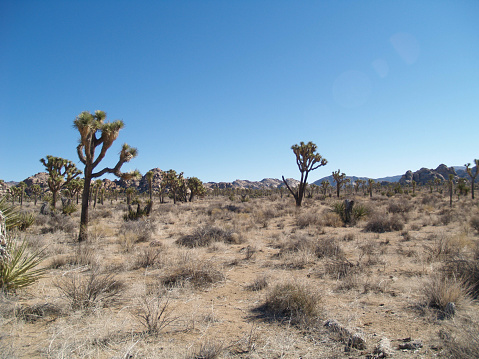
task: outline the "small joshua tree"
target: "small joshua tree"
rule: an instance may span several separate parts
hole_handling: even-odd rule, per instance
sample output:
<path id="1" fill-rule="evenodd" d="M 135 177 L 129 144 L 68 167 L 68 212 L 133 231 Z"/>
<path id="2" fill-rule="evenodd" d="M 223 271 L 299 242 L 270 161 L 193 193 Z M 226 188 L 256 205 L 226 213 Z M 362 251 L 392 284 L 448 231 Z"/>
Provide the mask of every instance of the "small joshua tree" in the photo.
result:
<path id="1" fill-rule="evenodd" d="M 475 159 L 474 161 L 475 165 L 475 171 L 472 171 L 474 170 L 470 168 L 471 164 L 469 163 L 466 164 L 466 171 L 470 177 L 471 179 L 471 191 L 472 199 L 476 198 L 475 197 L 474 194 L 474 190 L 475 180 L 479 172 L 479 159 Z"/>
<path id="2" fill-rule="evenodd" d="M 177 174 L 175 170 L 170 169 L 170 170 L 166 172 L 163 181 L 164 186 L 169 188 L 169 192 L 170 192 L 173 198 L 174 204 L 176 204 L 177 198 L 177 196 L 184 181 L 183 176 L 183 171 L 179 174 Z"/>
<path id="3" fill-rule="evenodd" d="M 367 182 L 368 186 L 368 190 L 370 197 L 371 198 L 372 198 L 373 188 L 374 183 L 375 183 L 374 179 L 368 179 Z"/>
<path id="4" fill-rule="evenodd" d="M 37 203 L 37 200 L 40 195 L 42 192 L 42 188 L 37 184 L 36 184 L 32 186 L 30 190 L 34 197 L 34 204 L 36 207 Z"/>
<path id="5" fill-rule="evenodd" d="M 49 174 L 48 181 L 48 186 L 52 194 L 52 208 L 55 209 L 58 192 L 63 188 L 70 182 L 77 177 L 83 172 L 77 169 L 75 164 L 69 160 L 58 157 L 47 155 L 45 160 L 45 158 L 40 159 L 40 161 L 45 167 Z"/>
<path id="6" fill-rule="evenodd" d="M 187 179 L 187 185 L 190 191 L 189 202 L 192 202 L 194 196 L 196 196 L 201 197 L 205 195 L 206 191 L 206 189 L 203 184 L 201 180 L 200 180 L 196 177 L 192 177 Z"/>
<path id="7" fill-rule="evenodd" d="M 88 211 L 89 205 L 88 201 L 92 179 L 97 178 L 109 173 L 126 180 L 130 179 L 138 175 L 138 171 L 127 173 L 123 173 L 120 171 L 123 164 L 137 156 L 137 150 L 124 143 L 119 155 L 119 160 L 113 168 L 106 167 L 97 172 L 93 172 L 105 156 L 107 151 L 112 145 L 117 138 L 120 130 L 124 127 L 123 121 L 119 120 L 112 122 L 104 122 L 106 118 L 106 113 L 102 111 L 97 111 L 93 114 L 84 110 L 74 121 L 74 127 L 80 132 L 80 143 L 77 147 L 77 151 L 80 161 L 85 165 L 84 174 L 84 186 L 82 196 L 82 205 L 80 225 L 79 241 L 84 241 L 88 239 Z M 95 149 L 101 145 L 100 153 L 95 158 Z"/>
<path id="8" fill-rule="evenodd" d="M 450 200 L 450 207 L 452 207 L 453 188 L 454 179 L 454 175 L 453 174 L 449 174 L 448 183 L 449 192 Z"/>
<path id="9" fill-rule="evenodd" d="M 283 176 L 282 177 L 284 183 L 295 199 L 297 208 L 301 206 L 304 196 L 309 172 L 327 164 L 327 160 L 317 153 L 316 154 L 317 146 L 311 141 L 306 144 L 301 141 L 300 145 L 296 144 L 291 147 L 296 157 L 296 162 L 301 174 L 300 183 L 297 189 L 293 191 Z"/>
<path id="10" fill-rule="evenodd" d="M 330 185 L 329 181 L 322 181 L 320 186 L 324 196 L 326 196 L 327 192 L 328 189 Z"/>
<path id="11" fill-rule="evenodd" d="M 150 171 L 147 172 L 146 175 L 145 174 L 148 183 L 149 191 L 149 198 L 151 202 L 153 200 L 152 195 L 152 183 L 154 175 L 154 172 L 150 170 Z"/>
<path id="12" fill-rule="evenodd" d="M 340 172 L 339 168 L 338 171 L 333 171 L 332 174 L 334 180 L 336 184 L 336 190 L 338 199 L 340 196 L 340 190 L 344 182 L 345 184 L 351 180 L 346 178 L 345 179 L 346 175 L 345 173 L 340 173 Z"/>
<path id="13" fill-rule="evenodd" d="M 84 180 L 80 178 L 75 178 L 67 184 L 65 186 L 66 188 L 69 192 L 69 194 L 72 199 L 76 196 L 76 204 L 80 203 L 79 202 L 79 194 L 82 190 L 84 185 Z"/>

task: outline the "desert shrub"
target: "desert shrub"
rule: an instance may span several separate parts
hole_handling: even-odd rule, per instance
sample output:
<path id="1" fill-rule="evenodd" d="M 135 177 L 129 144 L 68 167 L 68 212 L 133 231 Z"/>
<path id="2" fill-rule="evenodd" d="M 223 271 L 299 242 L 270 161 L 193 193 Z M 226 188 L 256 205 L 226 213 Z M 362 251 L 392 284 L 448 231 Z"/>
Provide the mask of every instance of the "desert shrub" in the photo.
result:
<path id="1" fill-rule="evenodd" d="M 164 329 L 177 320 L 179 318 L 172 315 L 172 311 L 169 307 L 169 298 L 159 295 L 154 296 L 145 296 L 140 299 L 140 307 L 132 313 L 135 319 L 144 327 L 147 334 L 153 335 L 157 335 Z"/>
<path id="2" fill-rule="evenodd" d="M 318 258 L 329 257 L 342 257 L 344 253 L 336 239 L 330 237 L 328 238 L 321 238 L 317 239 L 309 237 L 305 235 L 296 235 L 281 245 L 280 256 L 287 253 L 302 252 L 309 252 L 313 254 Z"/>
<path id="3" fill-rule="evenodd" d="M 132 221 L 125 221 L 120 227 L 119 232 L 121 236 L 125 237 L 125 236 L 133 238 L 133 242 L 136 243 L 144 242 L 148 242 L 152 239 L 153 235 L 157 229 L 155 223 L 148 219 L 144 220 Z"/>
<path id="4" fill-rule="evenodd" d="M 264 275 L 259 275 L 252 283 L 246 286 L 246 289 L 250 291 L 259 291 L 267 287 L 268 287 L 268 278 Z"/>
<path id="5" fill-rule="evenodd" d="M 150 215 L 152 209 L 153 203 L 152 201 L 148 200 L 147 203 L 144 208 L 141 208 L 141 204 L 139 201 L 135 201 L 131 204 L 135 205 L 136 203 L 136 209 L 133 209 L 133 206 L 129 206 L 127 212 L 128 213 L 125 213 L 123 217 L 124 221 L 136 221 L 146 216 Z"/>
<path id="6" fill-rule="evenodd" d="M 479 232 L 479 215 L 475 215 L 470 219 L 469 223 L 472 228 L 478 232 Z"/>
<path id="7" fill-rule="evenodd" d="M 223 345 L 219 343 L 209 341 L 205 341 L 207 342 L 202 343 L 198 348 L 194 350 L 186 356 L 186 359 L 214 359 L 219 358 L 224 349 Z"/>
<path id="8" fill-rule="evenodd" d="M 355 223 L 369 214 L 369 208 L 364 205 L 360 203 L 354 203 L 351 210 L 351 213 L 348 214 L 346 210 L 345 201 L 338 201 L 332 204 L 331 209 L 333 213 L 336 213 L 344 224 Z"/>
<path id="9" fill-rule="evenodd" d="M 473 322 L 466 325 L 457 324 L 445 330 L 441 330 L 439 334 L 442 344 L 444 352 L 444 357 L 452 359 L 462 359 L 464 358 L 479 359 L 479 325 Z"/>
<path id="10" fill-rule="evenodd" d="M 446 275 L 451 278 L 457 278 L 461 280 L 465 285 L 468 289 L 469 294 L 475 299 L 479 299 L 479 260 L 477 259 L 467 260 L 469 259 L 458 259 L 454 260 L 448 261 L 445 265 L 443 269 Z"/>
<path id="11" fill-rule="evenodd" d="M 31 323 L 43 318 L 50 316 L 57 317 L 62 315 L 62 311 L 60 307 L 54 304 L 50 303 L 38 303 L 40 304 L 28 305 L 22 305 L 15 308 L 15 315 L 20 318 L 27 322 Z"/>
<path id="12" fill-rule="evenodd" d="M 320 314 L 320 310 L 319 306 L 320 300 L 320 296 L 310 288 L 300 283 L 293 282 L 281 283 L 274 286 L 269 292 L 263 305 L 257 308 L 273 319 L 282 321 L 286 320 L 295 325 L 310 324 L 317 320 Z"/>
<path id="13" fill-rule="evenodd" d="M 157 266 L 159 261 L 162 250 L 158 248 L 150 247 L 146 247 L 138 251 L 136 255 L 135 260 L 133 267 L 135 269 L 153 267 Z"/>
<path id="14" fill-rule="evenodd" d="M 378 215 L 369 220 L 366 225 L 364 229 L 367 232 L 381 233 L 395 231 L 399 231 L 404 228 L 404 224 L 398 216 L 394 216 L 388 217 L 384 215 Z"/>
<path id="15" fill-rule="evenodd" d="M 195 229 L 192 234 L 183 236 L 176 241 L 177 244 L 191 248 L 208 246 L 212 243 L 217 242 L 231 243 L 235 244 L 240 243 L 244 240 L 236 233 L 231 230 L 226 230 L 222 228 L 214 226 L 202 226 Z"/>
<path id="16" fill-rule="evenodd" d="M 98 306 L 105 306 L 115 301 L 124 289 L 124 283 L 116 279 L 114 275 L 110 274 L 100 274 L 96 271 L 92 271 L 89 275 L 81 274 L 72 274 L 63 276 L 55 281 L 54 284 L 67 299 L 72 309 L 76 310 L 81 309 L 86 309 Z"/>
<path id="17" fill-rule="evenodd" d="M 447 276 L 441 273 L 432 275 L 423 287 L 423 293 L 426 306 L 438 310 L 440 314 L 445 314 L 448 303 L 460 304 L 464 302 L 467 296 L 467 290 L 461 280 L 457 278 Z"/>
<path id="18" fill-rule="evenodd" d="M 332 212 L 327 212 L 322 215 L 321 220 L 321 225 L 329 227 L 339 227 L 343 225 L 343 223 L 340 216 L 336 213 Z"/>
<path id="19" fill-rule="evenodd" d="M 72 203 L 70 203 L 63 206 L 62 207 L 62 214 L 66 215 L 70 215 L 76 212 L 78 209 L 76 205 Z"/>
<path id="20" fill-rule="evenodd" d="M 400 214 L 409 213 L 412 208 L 412 204 L 411 206 L 410 202 L 405 199 L 402 199 L 398 201 L 393 201 L 389 203 L 387 209 L 388 213 L 395 214 Z"/>
<path id="21" fill-rule="evenodd" d="M 305 228 L 310 226 L 317 225 L 319 224 L 320 220 L 318 213 L 311 211 L 307 211 L 309 212 L 303 212 L 297 215 L 296 218 L 296 222 L 297 226 L 301 228 Z"/>
<path id="22" fill-rule="evenodd" d="M 76 246 L 74 253 L 68 256 L 66 260 L 67 264 L 74 266 L 84 266 L 95 267 L 97 264 L 97 260 L 94 252 L 92 248 L 84 244 L 80 244 Z"/>
<path id="23" fill-rule="evenodd" d="M 67 233 L 74 233 L 77 229 L 78 225 L 70 216 L 57 213 L 52 213 L 48 218 L 47 225 L 40 230 L 42 234 L 50 233 L 54 233 L 60 231 Z"/>
<path id="24" fill-rule="evenodd" d="M 212 262 L 206 261 L 200 261 L 196 260 L 184 264 L 174 268 L 170 273 L 160 279 L 160 281 L 164 286 L 169 287 L 190 285 L 197 289 L 207 288 L 211 285 L 224 280 L 224 274 L 216 268 L 216 267 Z"/>
<path id="25" fill-rule="evenodd" d="M 352 263 L 347 260 L 343 259 L 336 260 L 331 260 L 325 263 L 324 270 L 325 273 L 334 279 L 343 279 L 357 273 L 358 267 Z"/>

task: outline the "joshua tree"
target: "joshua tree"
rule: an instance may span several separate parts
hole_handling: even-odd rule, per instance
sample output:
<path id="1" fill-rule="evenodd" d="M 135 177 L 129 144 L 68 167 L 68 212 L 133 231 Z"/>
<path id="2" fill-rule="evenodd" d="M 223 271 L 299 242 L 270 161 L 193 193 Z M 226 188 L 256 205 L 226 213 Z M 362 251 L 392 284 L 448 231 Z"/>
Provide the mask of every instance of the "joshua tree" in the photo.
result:
<path id="1" fill-rule="evenodd" d="M 56 205 L 57 196 L 58 192 L 70 182 L 83 172 L 77 169 L 75 164 L 69 160 L 58 157 L 47 155 L 45 160 L 44 158 L 40 159 L 40 162 L 44 165 L 47 170 L 49 175 L 48 180 L 48 186 L 52 194 L 52 208 L 55 209 Z"/>
<path id="2" fill-rule="evenodd" d="M 474 190 L 475 180 L 479 172 L 479 159 L 475 159 L 474 161 L 475 165 L 475 170 L 473 173 L 473 169 L 470 168 L 471 164 L 469 163 L 466 164 L 466 171 L 470 177 L 471 179 L 471 191 L 472 199 L 474 199 Z"/>
<path id="3" fill-rule="evenodd" d="M 450 202 L 450 207 L 452 207 L 453 188 L 454 179 L 454 175 L 453 174 L 449 174 L 448 183 L 449 190 Z"/>
<path id="4" fill-rule="evenodd" d="M 203 184 L 201 180 L 200 180 L 196 177 L 192 177 L 187 179 L 187 185 L 190 190 L 189 202 L 192 202 L 194 196 L 198 196 L 201 197 L 205 195 L 206 191 L 206 189 Z"/>
<path id="5" fill-rule="evenodd" d="M 412 186 L 412 190 L 414 196 L 415 195 L 416 185 L 416 181 L 412 180 L 411 182 Z"/>
<path id="6" fill-rule="evenodd" d="M 97 111 L 93 114 L 84 110 L 74 121 L 74 126 L 79 132 L 81 136 L 80 143 L 77 147 L 77 151 L 80 161 L 85 165 L 84 174 L 84 185 L 82 197 L 82 205 L 80 225 L 79 241 L 84 241 L 88 239 L 88 209 L 89 205 L 88 201 L 92 179 L 100 177 L 107 173 L 109 173 L 126 180 L 138 176 L 138 171 L 127 173 L 123 173 L 120 171 L 123 164 L 137 156 L 137 149 L 131 147 L 125 143 L 122 147 L 117 164 L 112 168 L 106 167 L 97 172 L 93 172 L 105 156 L 107 151 L 112 145 L 117 138 L 120 130 L 124 127 L 123 121 L 119 120 L 112 122 L 104 122 L 106 118 L 106 113 L 102 111 Z M 95 157 L 95 149 L 101 145 L 101 150 L 97 157 Z"/>
<path id="7" fill-rule="evenodd" d="M 296 157 L 296 162 L 301 174 L 300 183 L 296 191 L 293 191 L 283 176 L 282 177 L 284 183 L 295 199 L 297 208 L 301 206 L 304 196 L 307 183 L 307 179 L 310 172 L 318 168 L 327 164 L 327 160 L 317 153 L 316 154 L 317 146 L 311 141 L 306 144 L 301 141 L 300 145 L 296 144 L 291 147 Z"/>
<path id="8" fill-rule="evenodd" d="M 131 203 L 131 199 L 132 195 L 136 194 L 137 191 L 136 188 L 132 187 L 128 187 L 125 192 L 127 196 L 127 205 L 129 206 Z"/>
<path id="9" fill-rule="evenodd" d="M 330 185 L 329 181 L 322 181 L 321 184 L 321 188 L 323 192 L 323 195 L 326 196 L 327 192 L 328 189 Z"/>
<path id="10" fill-rule="evenodd" d="M 34 204 L 36 207 L 37 201 L 38 196 L 42 193 L 42 188 L 37 184 L 36 184 L 32 186 L 30 190 L 34 197 Z"/>
<path id="11" fill-rule="evenodd" d="M 164 186 L 169 188 L 169 190 L 173 196 L 174 204 L 176 204 L 177 199 L 177 195 L 179 191 L 183 181 L 183 171 L 179 174 L 177 174 L 175 170 L 170 169 L 170 170 L 166 172 L 163 181 Z"/>
<path id="12" fill-rule="evenodd" d="M 367 181 L 369 194 L 370 196 L 370 198 L 372 198 L 373 186 L 375 182 L 374 179 L 368 179 Z"/>
<path id="13" fill-rule="evenodd" d="M 76 204 L 80 203 L 79 202 L 79 194 L 83 188 L 84 184 L 84 180 L 80 178 L 76 178 L 71 181 L 65 186 L 66 188 L 69 192 L 70 196 L 72 199 L 76 194 Z"/>
<path id="14" fill-rule="evenodd" d="M 340 190 L 343 183 L 347 183 L 351 180 L 346 178 L 345 179 L 346 175 L 345 173 L 340 173 L 340 172 L 339 168 L 338 171 L 333 171 L 332 174 L 334 180 L 336 184 L 336 191 L 338 199 L 340 196 Z"/>
<path id="15" fill-rule="evenodd" d="M 25 188 L 28 186 L 24 183 L 26 182 L 21 181 L 17 186 L 19 188 L 20 204 L 22 207 L 23 205 L 23 201 L 25 194 Z"/>
<path id="16" fill-rule="evenodd" d="M 152 183 L 154 175 L 154 172 L 152 171 L 148 171 L 145 176 L 148 182 L 149 192 L 149 198 L 151 202 L 152 200 Z"/>

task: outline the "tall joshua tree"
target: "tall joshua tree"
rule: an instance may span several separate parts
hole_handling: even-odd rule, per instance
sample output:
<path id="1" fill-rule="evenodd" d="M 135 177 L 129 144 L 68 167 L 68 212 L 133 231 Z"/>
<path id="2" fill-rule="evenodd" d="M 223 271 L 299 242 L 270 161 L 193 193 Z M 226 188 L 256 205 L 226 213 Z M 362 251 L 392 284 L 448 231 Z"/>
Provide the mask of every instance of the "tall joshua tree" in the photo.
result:
<path id="1" fill-rule="evenodd" d="M 154 176 L 154 172 L 150 170 L 150 171 L 147 172 L 146 175 L 145 174 L 148 183 L 149 191 L 149 198 L 151 202 L 153 200 L 152 195 L 152 183 Z"/>
<path id="2" fill-rule="evenodd" d="M 472 171 L 474 170 L 470 168 L 471 164 L 469 163 L 466 164 L 466 171 L 470 177 L 471 179 L 471 189 L 472 199 L 474 199 L 474 188 L 475 180 L 479 172 L 479 159 L 475 159 L 474 161 L 475 165 L 475 171 Z"/>
<path id="3" fill-rule="evenodd" d="M 372 198 L 373 186 L 375 182 L 374 179 L 368 179 L 367 182 L 368 186 L 368 190 L 370 198 Z"/>
<path id="4" fill-rule="evenodd" d="M 124 127 L 123 121 L 119 120 L 112 122 L 104 122 L 106 118 L 106 113 L 102 111 L 96 111 L 92 114 L 86 110 L 78 115 L 74 121 L 74 126 L 80 133 L 80 142 L 77 147 L 77 151 L 80 161 L 85 165 L 84 174 L 84 186 L 82 196 L 82 205 L 80 225 L 80 229 L 78 241 L 84 241 L 88 239 L 88 209 L 89 205 L 88 201 L 92 179 L 100 177 L 108 173 L 127 180 L 138 175 L 138 171 L 127 173 L 122 173 L 121 170 L 122 165 L 137 156 L 137 149 L 130 147 L 127 143 L 123 144 L 122 148 L 119 155 L 119 160 L 113 168 L 106 167 L 97 172 L 93 172 L 105 156 L 107 151 L 112 145 L 117 138 L 120 130 Z M 95 158 L 95 149 L 101 145 L 100 153 Z"/>
<path id="5" fill-rule="evenodd" d="M 45 158 L 40 159 L 40 161 L 45 167 L 49 175 L 47 183 L 49 188 L 52 193 L 52 208 L 55 209 L 58 192 L 83 172 L 76 168 L 76 165 L 72 162 L 64 158 L 47 155 L 45 160 Z"/>
<path id="6" fill-rule="evenodd" d="M 311 141 L 306 144 L 301 141 L 300 145 L 296 144 L 291 147 L 296 157 L 296 162 L 301 174 L 300 183 L 297 189 L 293 192 L 283 175 L 282 178 L 284 183 L 295 199 L 297 208 L 301 206 L 304 196 L 309 172 L 327 164 L 327 160 L 317 153 L 316 154 L 317 146 Z"/>
<path id="7" fill-rule="evenodd" d="M 196 196 L 201 197 L 205 195 L 206 191 L 206 189 L 203 184 L 201 180 L 200 180 L 196 177 L 192 177 L 187 179 L 187 185 L 190 191 L 189 202 L 192 202 L 194 196 Z"/>
<path id="8" fill-rule="evenodd" d="M 345 173 L 340 173 L 340 172 L 339 168 L 338 171 L 333 171 L 332 174 L 334 180 L 336 184 L 336 190 L 338 199 L 340 196 L 340 190 L 344 182 L 345 184 L 351 180 L 346 178 L 345 179 L 346 175 Z"/>

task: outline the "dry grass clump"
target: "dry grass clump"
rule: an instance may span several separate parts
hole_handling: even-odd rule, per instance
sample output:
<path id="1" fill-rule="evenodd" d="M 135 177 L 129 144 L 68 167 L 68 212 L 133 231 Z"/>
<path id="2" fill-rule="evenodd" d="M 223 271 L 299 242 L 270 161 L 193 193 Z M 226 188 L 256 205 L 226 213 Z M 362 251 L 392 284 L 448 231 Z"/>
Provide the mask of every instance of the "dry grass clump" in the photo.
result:
<path id="1" fill-rule="evenodd" d="M 49 216 L 45 215 L 40 215 L 36 218 L 44 218 L 42 219 L 48 218 L 45 227 L 42 227 L 40 231 L 42 234 L 53 233 L 60 231 L 67 233 L 73 233 L 77 231 L 78 223 L 71 218 L 70 216 L 57 213 L 53 213 Z"/>
<path id="2" fill-rule="evenodd" d="M 296 223 L 298 227 L 302 229 L 311 226 L 319 225 L 320 221 L 320 217 L 318 213 L 315 211 L 306 211 L 308 212 L 303 212 L 298 214 L 296 217 Z"/>
<path id="3" fill-rule="evenodd" d="M 333 227 L 335 228 L 343 226 L 343 223 L 340 216 L 337 213 L 331 212 L 329 210 L 322 214 L 322 216 L 320 222 L 321 225 L 327 227 Z"/>
<path id="4" fill-rule="evenodd" d="M 320 297 L 318 293 L 314 291 L 309 287 L 303 284 L 295 282 L 278 283 L 273 287 L 268 294 L 264 303 L 256 310 L 263 313 L 270 319 L 289 322 L 294 325 L 305 325 L 313 324 L 318 318 L 320 314 Z"/>
<path id="5" fill-rule="evenodd" d="M 134 263 L 133 264 L 133 269 L 146 268 L 157 267 L 160 265 L 161 255 L 163 251 L 161 247 L 160 248 L 156 247 L 147 247 L 138 250 L 136 254 Z"/>
<path id="6" fill-rule="evenodd" d="M 140 305 L 136 310 L 132 312 L 133 317 L 144 327 L 147 334 L 156 336 L 167 327 L 180 318 L 172 315 L 172 311 L 169 306 L 170 306 L 169 298 L 163 296 L 160 294 L 153 296 L 144 296 L 140 298 Z"/>
<path id="7" fill-rule="evenodd" d="M 382 214 L 379 214 L 372 218 L 368 221 L 364 229 L 367 232 L 381 233 L 395 231 L 401 231 L 404 227 L 404 223 L 399 217 L 394 215 L 390 217 Z"/>
<path id="8" fill-rule="evenodd" d="M 253 291 L 259 291 L 269 286 L 268 279 L 265 275 L 259 275 L 252 283 L 246 286 L 246 290 Z"/>
<path id="9" fill-rule="evenodd" d="M 134 243 L 147 242 L 151 241 L 156 230 L 156 224 L 148 219 L 143 220 L 133 221 L 126 221 L 121 224 L 119 231 L 120 238 L 124 240 L 128 239 L 130 241 Z"/>
<path id="10" fill-rule="evenodd" d="M 69 302 L 70 306 L 73 310 L 86 309 L 99 306 L 106 306 L 117 299 L 125 287 L 123 282 L 116 279 L 114 275 L 110 274 L 100 274 L 96 271 L 93 271 L 88 274 L 73 273 L 61 277 L 54 281 L 54 286 L 66 297 Z"/>
<path id="11" fill-rule="evenodd" d="M 226 230 L 220 227 L 204 225 L 195 229 L 192 234 L 183 236 L 176 241 L 177 244 L 191 248 L 200 247 L 204 247 L 209 245 L 215 242 L 221 242 L 233 244 L 238 244 L 243 242 L 243 239 L 235 232 L 231 230 Z"/>
<path id="12" fill-rule="evenodd" d="M 161 284 L 167 287 L 182 287 L 188 285 L 190 285 L 196 289 L 204 289 L 216 283 L 223 281 L 225 278 L 224 274 L 210 261 L 206 261 L 194 260 L 172 269 L 170 273 L 160 279 Z"/>
<path id="13" fill-rule="evenodd" d="M 441 317 L 445 316 L 447 307 L 449 303 L 453 303 L 456 305 L 465 303 L 467 299 L 468 291 L 463 281 L 457 278 L 447 276 L 442 273 L 439 273 L 431 276 L 425 284 L 423 288 L 423 293 L 425 300 L 425 306 L 438 310 Z"/>
<path id="14" fill-rule="evenodd" d="M 473 259 L 461 259 L 451 260 L 446 263 L 443 269 L 446 275 L 451 278 L 459 278 L 465 285 L 468 289 L 468 293 L 475 299 L 479 299 L 479 258 Z"/>
<path id="15" fill-rule="evenodd" d="M 388 213 L 395 214 L 402 214 L 410 212 L 413 207 L 413 205 L 407 200 L 403 198 L 397 201 L 393 201 L 388 204 L 387 209 Z"/>
<path id="16" fill-rule="evenodd" d="M 476 215 L 472 217 L 469 222 L 470 226 L 476 231 L 479 232 L 479 215 Z"/>
<path id="17" fill-rule="evenodd" d="M 62 315 L 62 309 L 58 306 L 52 303 L 38 303 L 33 305 L 22 305 L 16 308 L 15 309 L 15 315 L 25 321 L 31 323 L 35 322 L 40 319 L 48 317 L 58 317 Z"/>
<path id="18" fill-rule="evenodd" d="M 219 343 L 210 341 L 206 341 L 197 348 L 187 355 L 185 359 L 214 359 L 219 358 L 224 349 L 223 345 Z"/>
<path id="19" fill-rule="evenodd" d="M 286 254 L 301 252 L 309 252 L 318 258 L 322 258 L 326 257 L 331 258 L 340 258 L 344 257 L 344 252 L 340 246 L 339 242 L 334 237 L 321 237 L 317 239 L 306 235 L 295 235 L 287 241 L 280 245 L 280 250 L 279 255 L 283 256 Z"/>
<path id="20" fill-rule="evenodd" d="M 450 326 L 445 330 L 441 330 L 439 334 L 442 344 L 444 352 L 444 357 L 452 359 L 475 358 L 479 358 L 479 324 L 476 322 L 471 322 L 467 323 L 458 323 Z"/>

